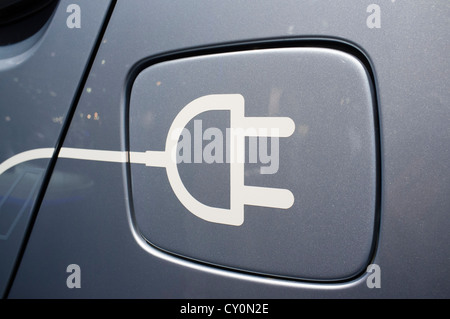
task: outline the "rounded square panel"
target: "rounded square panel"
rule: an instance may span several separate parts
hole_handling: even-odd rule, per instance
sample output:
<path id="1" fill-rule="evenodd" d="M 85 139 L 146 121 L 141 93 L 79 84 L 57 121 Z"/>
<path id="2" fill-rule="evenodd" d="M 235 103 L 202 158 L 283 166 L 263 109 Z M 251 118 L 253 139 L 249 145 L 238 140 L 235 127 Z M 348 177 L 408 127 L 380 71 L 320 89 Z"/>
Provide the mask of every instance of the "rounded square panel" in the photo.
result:
<path id="1" fill-rule="evenodd" d="M 348 279 L 364 270 L 371 256 L 374 237 L 377 201 L 377 144 L 373 85 L 365 65 L 353 55 L 336 49 L 316 47 L 289 47 L 218 53 L 173 59 L 153 64 L 139 73 L 132 86 L 129 104 L 129 139 L 132 204 L 135 226 L 150 244 L 169 253 L 208 264 L 259 274 L 313 281 L 332 281 Z"/>

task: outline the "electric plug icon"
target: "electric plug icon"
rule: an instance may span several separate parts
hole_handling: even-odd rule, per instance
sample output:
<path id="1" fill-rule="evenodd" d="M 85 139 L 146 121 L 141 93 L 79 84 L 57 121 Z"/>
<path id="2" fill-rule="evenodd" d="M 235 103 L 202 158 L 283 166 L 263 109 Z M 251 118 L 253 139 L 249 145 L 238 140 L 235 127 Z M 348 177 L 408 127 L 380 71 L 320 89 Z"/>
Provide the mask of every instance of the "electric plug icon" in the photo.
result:
<path id="1" fill-rule="evenodd" d="M 245 117 L 245 102 L 243 96 L 239 94 L 218 94 L 204 96 L 196 99 L 185 106 L 176 116 L 168 132 L 164 151 L 129 152 L 86 149 L 63 147 L 58 150 L 54 148 L 43 148 L 26 151 L 15 155 L 0 163 L 0 175 L 15 166 L 28 161 L 53 157 L 106 162 L 142 164 L 148 166 L 165 168 L 171 188 L 184 207 L 197 217 L 210 222 L 236 226 L 242 225 L 244 221 L 244 206 L 247 205 L 285 209 L 290 208 L 294 202 L 294 197 L 291 191 L 286 189 L 251 186 L 244 185 L 245 137 L 290 137 L 295 130 L 295 124 L 293 120 L 287 117 Z M 230 158 L 234 159 L 230 163 L 230 209 L 219 208 L 208 206 L 196 200 L 184 186 L 178 171 L 176 155 L 177 145 L 184 128 L 194 117 L 204 112 L 215 111 L 230 111 L 231 136 L 230 141 Z"/>
<path id="2" fill-rule="evenodd" d="M 130 153 L 130 162 L 144 163 L 148 166 L 165 168 L 172 189 L 177 197 L 186 209 L 196 216 L 209 222 L 238 226 L 242 225 L 244 221 L 244 205 L 287 209 L 294 204 L 294 196 L 290 190 L 285 189 L 250 186 L 244 185 L 245 137 L 290 137 L 295 130 L 295 124 L 293 120 L 287 117 L 245 117 L 245 104 L 244 97 L 239 94 L 218 94 L 199 97 L 188 104 L 176 115 L 168 133 L 164 151 L 148 151 L 144 153 Z M 230 163 L 230 209 L 219 208 L 206 205 L 195 199 L 184 186 L 178 171 L 176 156 L 177 145 L 182 131 L 195 116 L 207 111 L 224 111 L 230 111 L 230 158 L 233 159 Z"/>

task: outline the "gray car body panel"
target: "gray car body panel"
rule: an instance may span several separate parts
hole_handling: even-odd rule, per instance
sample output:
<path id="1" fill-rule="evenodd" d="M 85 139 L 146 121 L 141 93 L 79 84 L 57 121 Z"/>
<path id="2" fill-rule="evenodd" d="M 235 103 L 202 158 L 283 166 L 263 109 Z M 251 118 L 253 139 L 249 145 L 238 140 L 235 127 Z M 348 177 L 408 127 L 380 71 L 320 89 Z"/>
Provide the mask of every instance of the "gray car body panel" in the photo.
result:
<path id="1" fill-rule="evenodd" d="M 71 123 L 63 147 L 126 151 L 127 87 L 138 62 L 171 53 L 195 50 L 199 48 L 255 41 L 318 39 L 348 42 L 364 52 L 375 75 L 380 131 L 380 198 L 378 239 L 371 263 L 379 265 L 381 270 L 381 289 L 370 289 L 367 285 L 368 273 L 363 272 L 350 280 L 336 283 L 321 283 L 263 277 L 209 266 L 166 254 L 148 245 L 132 226 L 127 178 L 129 168 L 126 163 L 109 163 L 59 158 L 55 167 L 9 296 L 13 298 L 94 297 L 166 298 L 171 297 L 246 298 L 359 297 L 450 297 L 450 252 L 449 248 L 450 176 L 450 111 L 448 37 L 450 6 L 447 1 L 380 1 L 382 28 L 369 29 L 366 24 L 368 1 L 277 1 L 275 12 L 273 1 L 243 2 L 213 1 L 133 2 L 117 1 Z M 78 263 L 82 271 L 82 289 L 68 289 L 66 266 Z M 80 191 L 78 200 L 65 202 L 57 199 L 73 197 L 73 189 L 64 190 L 57 178 L 58 173 L 71 174 L 77 182 L 64 181 Z M 99 120 L 87 119 L 86 114 L 96 114 Z M 336 267 L 331 263 L 325 267 Z"/>
<path id="2" fill-rule="evenodd" d="M 22 152 L 39 148 L 55 148 L 59 139 L 63 124 L 72 105 L 77 90 L 90 56 L 108 6 L 108 1 L 100 1 L 90 4 L 88 0 L 79 3 L 86 8 L 85 22 L 82 29 L 73 30 L 66 27 L 66 10 L 68 3 L 61 1 L 45 26 L 29 39 L 13 44 L 0 47 L 0 132 L 1 136 L 0 147 L 0 163 Z M 15 265 L 28 225 L 32 209 L 50 162 L 51 155 L 46 158 L 19 164 L 0 175 L 0 219 L 2 226 L 0 241 L 0 293 L 3 295 Z"/>

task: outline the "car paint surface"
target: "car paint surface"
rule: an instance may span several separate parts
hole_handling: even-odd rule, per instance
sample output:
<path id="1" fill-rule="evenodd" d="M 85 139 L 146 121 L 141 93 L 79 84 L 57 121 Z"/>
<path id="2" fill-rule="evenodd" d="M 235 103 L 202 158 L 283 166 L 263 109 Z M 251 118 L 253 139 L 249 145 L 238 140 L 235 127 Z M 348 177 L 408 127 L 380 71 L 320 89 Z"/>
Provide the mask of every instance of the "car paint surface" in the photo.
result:
<path id="1" fill-rule="evenodd" d="M 140 62 L 173 54 L 183 57 L 204 48 L 220 48 L 242 44 L 254 49 L 261 43 L 276 42 L 287 45 L 326 41 L 353 46 L 365 56 L 373 71 L 379 123 L 379 157 L 380 161 L 378 223 L 376 245 L 371 263 L 379 265 L 381 272 L 381 288 L 368 288 L 369 272 L 363 272 L 350 280 L 323 283 L 267 277 L 224 269 L 173 256 L 150 246 L 133 227 L 128 180 L 129 167 L 126 160 L 115 162 L 88 161 L 61 157 L 57 159 L 41 201 L 28 239 L 7 296 L 11 298 L 270 298 L 414 298 L 421 297 L 448 298 L 450 294 L 450 217 L 450 142 L 449 39 L 448 35 L 450 8 L 448 1 L 379 1 L 381 12 L 381 28 L 369 28 L 366 23 L 370 1 L 278 1 L 274 10 L 274 1 L 243 2 L 219 1 L 181 1 L 161 2 L 155 1 L 111 2 L 110 18 L 105 20 L 107 1 L 101 2 L 101 9 L 90 11 L 88 3 L 81 3 L 82 25 L 80 29 L 64 29 L 69 1 L 61 1 L 48 30 L 59 21 L 62 32 L 81 38 L 91 23 L 104 22 L 106 28 L 82 86 L 64 140 L 56 144 L 57 130 L 53 134 L 54 138 L 44 146 L 128 152 L 127 129 L 127 90 Z M 79 265 L 82 272 L 81 289 L 68 289 L 66 267 L 71 264 Z M 39 73 L 39 81 L 63 80 L 67 75 L 60 69 L 60 74 Z M 69 48 L 58 42 L 67 64 L 75 59 Z M 2 110 L 5 101 L 18 99 L 4 92 L 0 97 Z M 337 255 L 335 261 L 321 267 L 332 269 L 341 261 Z M 83 68 L 79 65 L 72 70 L 78 79 Z M 22 145 L 24 150 L 43 146 Z M 3 81 L 9 71 L 3 71 L 0 76 Z M 9 157 L 1 149 L 2 160 Z M 87 57 L 88 49 L 79 50 Z M 71 105 L 67 100 L 65 111 Z"/>

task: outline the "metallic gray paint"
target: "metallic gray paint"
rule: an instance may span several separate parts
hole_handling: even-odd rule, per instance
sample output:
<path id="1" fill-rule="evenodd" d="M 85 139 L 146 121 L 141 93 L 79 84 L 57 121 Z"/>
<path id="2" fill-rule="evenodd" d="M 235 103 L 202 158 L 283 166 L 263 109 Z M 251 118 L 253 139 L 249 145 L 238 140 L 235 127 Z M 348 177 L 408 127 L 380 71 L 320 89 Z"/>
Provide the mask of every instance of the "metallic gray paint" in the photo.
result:
<path id="1" fill-rule="evenodd" d="M 318 37 L 343 39 L 355 44 L 367 54 L 375 73 L 378 92 L 381 156 L 381 217 L 377 250 L 372 262 L 381 266 L 382 284 L 380 289 L 368 289 L 364 274 L 348 283 L 314 284 L 252 276 L 196 264 L 169 256 L 162 256 L 144 244 L 138 234 L 133 232 L 128 211 L 128 190 L 126 186 L 127 165 L 79 161 L 63 159 L 57 162 L 54 173 L 65 171 L 91 179 L 94 185 L 83 192 L 83 198 L 75 202 L 54 204 L 50 199 L 59 197 L 61 193 L 55 178 L 51 180 L 9 297 L 215 297 L 230 298 L 369 297 L 450 297 L 450 260 L 449 256 L 450 168 L 450 111 L 448 37 L 450 6 L 448 1 L 379 1 L 383 15 L 381 29 L 366 28 L 366 7 L 374 1 L 278 1 L 275 9 L 272 1 L 245 2 L 211 1 L 132 2 L 118 1 L 86 85 L 92 91 L 82 95 L 65 142 L 63 146 L 125 151 L 126 145 L 123 126 L 125 122 L 125 89 L 132 66 L 140 60 L 178 50 L 224 43 L 269 38 Z M 82 271 L 82 289 L 67 289 L 65 268 L 72 263 L 80 264 Z M 76 114 L 100 113 L 101 122 L 86 121 Z"/>
<path id="2" fill-rule="evenodd" d="M 79 2 L 85 8 L 83 29 L 71 30 L 66 27 L 66 2 L 62 1 L 56 9 L 54 15 L 40 31 L 30 38 L 22 42 L 7 46 L 0 47 L 0 107 L 0 162 L 26 150 L 45 147 L 55 147 L 59 138 L 63 123 L 70 108 L 76 91 L 85 68 L 107 7 L 107 1 L 100 1 L 93 3 L 89 1 Z M 4 229 L 4 238 L 0 240 L 0 293 L 3 295 L 23 241 L 34 202 L 49 164 L 49 159 L 41 159 L 21 164 L 0 175 L 0 220 L 4 226 L 8 223 L 8 229 Z M 12 215 L 17 217 L 6 217 Z"/>

